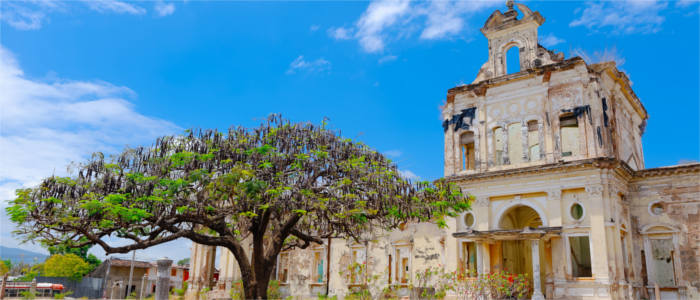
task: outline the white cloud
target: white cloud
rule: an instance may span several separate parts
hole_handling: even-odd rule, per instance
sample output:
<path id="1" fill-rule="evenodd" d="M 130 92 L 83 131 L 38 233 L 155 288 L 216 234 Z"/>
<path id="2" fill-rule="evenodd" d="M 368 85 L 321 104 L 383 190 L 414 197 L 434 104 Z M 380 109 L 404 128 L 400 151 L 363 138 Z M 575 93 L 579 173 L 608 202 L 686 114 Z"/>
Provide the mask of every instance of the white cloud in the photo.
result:
<path id="1" fill-rule="evenodd" d="M 387 55 L 382 57 L 378 60 L 379 65 L 387 62 L 395 61 L 398 57 L 395 55 Z"/>
<path id="2" fill-rule="evenodd" d="M 550 34 L 544 36 L 540 36 L 540 40 L 539 43 L 546 47 L 552 47 L 554 46 L 565 42 L 565 40 L 561 39 L 550 33 Z"/>
<path id="3" fill-rule="evenodd" d="M 349 29 L 341 28 L 335 29 L 330 35 L 337 39 L 350 39 L 349 33 L 354 32 L 353 38 L 357 39 L 363 50 L 371 53 L 384 51 L 388 41 L 403 38 L 410 36 L 416 31 L 420 31 L 420 39 L 431 40 L 451 38 L 462 32 L 465 26 L 465 19 L 473 13 L 498 4 L 502 5 L 502 1 L 497 0 L 475 1 L 463 1 L 441 0 L 425 2 L 411 2 L 407 0 L 375 0 L 370 3 L 365 11 L 356 22 L 354 28 Z"/>
<path id="4" fill-rule="evenodd" d="M 139 6 L 128 3 L 123 1 L 113 0 L 82 0 L 87 4 L 89 8 L 102 13 L 111 12 L 121 14 L 123 13 L 128 14 L 138 15 L 145 14 L 146 10 Z"/>
<path id="5" fill-rule="evenodd" d="M 398 150 L 389 150 L 384 152 L 385 155 L 393 158 L 397 158 L 401 156 L 402 155 L 402 151 Z"/>
<path id="6" fill-rule="evenodd" d="M 338 40 L 342 40 L 351 39 L 352 37 L 352 29 L 350 28 L 339 27 L 337 28 L 329 28 L 327 32 L 331 37 Z"/>
<path id="7" fill-rule="evenodd" d="M 159 17 L 162 17 L 170 15 L 174 13 L 175 9 L 175 5 L 172 3 L 166 3 L 163 1 L 156 1 L 154 7 L 154 9 L 156 13 Z"/>
<path id="8" fill-rule="evenodd" d="M 601 51 L 594 51 L 592 54 L 589 52 L 579 48 L 572 50 L 572 55 L 580 57 L 590 64 L 610 62 L 615 62 L 617 67 L 619 68 L 625 64 L 625 59 L 622 54 L 617 51 L 616 46 L 611 48 L 607 48 Z"/>
<path id="9" fill-rule="evenodd" d="M 320 30 L 320 26 L 318 25 L 311 25 L 309 29 L 312 32 L 314 32 L 318 30 L 319 28 Z"/>
<path id="10" fill-rule="evenodd" d="M 364 50 L 368 52 L 377 52 L 384 49 L 384 29 L 393 25 L 402 17 L 410 12 L 410 2 L 407 0 L 379 0 L 370 3 L 367 9 L 356 23 L 357 29 L 356 37 Z"/>
<path id="11" fill-rule="evenodd" d="M 5 201 L 14 198 L 14 189 L 35 186 L 42 178 L 52 175 L 68 175 L 66 168 L 71 162 L 82 161 L 93 152 L 100 151 L 107 154 L 118 152 L 126 145 L 136 146 L 153 142 L 155 137 L 179 131 L 178 127 L 173 123 L 138 113 L 127 99 L 136 95 L 130 89 L 100 81 L 90 81 L 60 80 L 44 81 L 27 78 L 13 55 L 0 45 L 0 108 L 0 188 L 0 244 L 15 248 L 18 242 L 9 235 L 14 226 L 10 223 L 4 211 Z M 38 246 L 24 246 L 35 250 L 39 250 Z"/>
<path id="12" fill-rule="evenodd" d="M 412 181 L 419 181 L 421 178 L 410 170 L 399 170 L 400 175 L 403 177 Z"/>
<path id="13" fill-rule="evenodd" d="M 643 33 L 654 33 L 660 30 L 665 18 L 660 15 L 661 11 L 667 8 L 669 2 L 653 0 L 628 0 L 624 1 L 608 1 L 586 2 L 585 8 L 576 11 L 581 15 L 569 24 L 571 27 L 582 26 L 594 31 L 597 31 L 603 28 L 611 28 L 613 33 L 618 34 Z"/>
<path id="14" fill-rule="evenodd" d="M 679 0 L 676 2 L 676 6 L 678 7 L 685 8 L 695 3 L 699 3 L 699 1 L 697 0 Z"/>
<path id="15" fill-rule="evenodd" d="M 146 13 L 145 9 L 136 5 L 122 1 L 112 0 L 83 0 L 75 2 L 52 0 L 34 0 L 30 1 L 3 1 L 0 7 L 0 20 L 6 23 L 12 27 L 19 30 L 36 30 L 40 29 L 52 13 L 65 13 L 69 11 L 73 3 L 82 3 L 92 10 L 101 13 L 111 13 L 141 15 Z"/>
<path id="16" fill-rule="evenodd" d="M 315 60 L 311 61 L 306 60 L 303 55 L 299 55 L 295 60 L 291 62 L 286 74 L 294 74 L 299 72 L 314 73 L 321 73 L 330 71 L 331 67 L 331 63 L 323 58 L 319 58 Z"/>
<path id="17" fill-rule="evenodd" d="M 50 12 L 58 10 L 62 10 L 63 6 L 60 2 L 54 1 L 15 2 L 13 1 L 4 1 L 2 6 L 0 4 L 0 19 L 12 27 L 21 30 L 35 30 L 40 28 Z"/>

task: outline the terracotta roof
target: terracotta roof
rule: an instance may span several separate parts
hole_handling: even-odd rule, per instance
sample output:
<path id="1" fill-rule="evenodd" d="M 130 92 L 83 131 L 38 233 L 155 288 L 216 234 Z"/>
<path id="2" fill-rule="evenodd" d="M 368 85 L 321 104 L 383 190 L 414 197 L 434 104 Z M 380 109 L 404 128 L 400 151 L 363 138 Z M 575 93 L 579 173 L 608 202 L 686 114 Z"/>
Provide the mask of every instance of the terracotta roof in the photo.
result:
<path id="1" fill-rule="evenodd" d="M 131 260 L 115 258 L 111 258 L 110 257 L 109 262 L 111 266 L 122 267 L 130 267 L 131 265 Z M 134 260 L 134 268 L 150 268 L 154 266 L 151 262 Z"/>

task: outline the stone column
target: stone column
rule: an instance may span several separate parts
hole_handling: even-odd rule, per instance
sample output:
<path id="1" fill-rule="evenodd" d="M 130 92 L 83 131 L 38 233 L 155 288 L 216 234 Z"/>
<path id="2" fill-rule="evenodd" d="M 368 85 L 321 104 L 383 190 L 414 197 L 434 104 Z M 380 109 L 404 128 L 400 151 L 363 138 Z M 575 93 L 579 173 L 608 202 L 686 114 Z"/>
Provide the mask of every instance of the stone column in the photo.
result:
<path id="1" fill-rule="evenodd" d="M 607 213 L 605 208 L 607 199 L 603 198 L 603 187 L 600 185 L 589 185 L 585 187 L 589 199 L 590 207 L 587 211 L 591 226 L 589 238 L 591 246 L 591 261 L 592 275 L 598 283 L 609 285 L 610 281 L 608 255 L 608 247 L 610 247 L 607 236 L 606 223 L 605 221 Z"/>
<path id="2" fill-rule="evenodd" d="M 156 291 L 155 300 L 168 300 L 169 294 L 170 276 L 170 272 L 171 266 L 173 261 L 167 258 L 164 258 L 157 260 L 157 272 Z"/>
<path id="3" fill-rule="evenodd" d="M 544 300 L 544 296 L 542 292 L 540 272 L 539 240 L 531 240 L 532 257 L 533 269 L 533 293 L 532 300 Z"/>
<path id="4" fill-rule="evenodd" d="M 30 291 L 29 291 L 31 295 L 36 295 L 37 282 L 35 277 L 31 283 L 30 287 Z"/>

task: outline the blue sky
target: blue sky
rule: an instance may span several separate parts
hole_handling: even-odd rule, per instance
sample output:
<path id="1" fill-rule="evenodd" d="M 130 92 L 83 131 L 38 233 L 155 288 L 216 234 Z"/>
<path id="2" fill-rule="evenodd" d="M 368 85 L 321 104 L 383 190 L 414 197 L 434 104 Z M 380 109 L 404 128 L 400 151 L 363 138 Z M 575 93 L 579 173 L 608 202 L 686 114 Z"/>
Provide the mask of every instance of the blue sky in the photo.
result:
<path id="1" fill-rule="evenodd" d="M 128 2 L 108 0 L 100 1 L 0 1 L 0 93 L 2 134 L 0 138 L 0 197 L 10 199 L 15 188 L 36 184 L 43 176 L 65 173 L 65 166 L 97 150 L 112 153 L 127 145 L 148 144 L 156 136 L 195 127 L 224 129 L 232 125 L 254 126 L 269 114 L 278 112 L 293 120 L 320 122 L 324 116 L 346 136 L 356 138 L 394 158 L 406 175 L 435 180 L 443 174 L 443 133 L 438 109 L 450 87 L 472 82 L 488 55 L 487 43 L 479 30 L 494 9 L 505 9 L 504 1 L 464 1 L 412 2 L 402 1 L 313 2 L 155 1 Z M 590 61 L 615 60 L 630 77 L 635 91 L 651 115 L 643 140 L 647 168 L 699 159 L 699 30 L 698 3 L 693 1 L 665 2 L 661 1 L 547 2 L 527 1 L 527 5 L 547 19 L 539 31 L 540 43 L 567 56 L 584 53 Z M 7 234 L 11 226 L 2 216 L 1 244 L 15 247 L 17 242 Z M 168 248 L 178 258 L 189 255 L 185 246 Z M 143 252 L 146 259 L 160 254 L 158 249 Z"/>

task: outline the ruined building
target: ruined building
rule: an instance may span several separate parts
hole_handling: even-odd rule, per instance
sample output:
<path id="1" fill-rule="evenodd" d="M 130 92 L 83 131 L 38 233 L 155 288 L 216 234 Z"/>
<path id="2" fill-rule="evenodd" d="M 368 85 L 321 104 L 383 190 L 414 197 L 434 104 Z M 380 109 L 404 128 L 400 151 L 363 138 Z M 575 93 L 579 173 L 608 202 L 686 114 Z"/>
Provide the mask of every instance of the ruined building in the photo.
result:
<path id="1" fill-rule="evenodd" d="M 328 244 L 280 253 L 275 273 L 283 294 L 310 298 L 320 294 L 344 296 L 364 279 L 344 271 L 353 263 L 365 264 L 373 282 L 370 287 L 373 296 L 380 296 L 382 287 L 397 286 L 397 296 L 409 296 L 411 286 L 417 286 L 417 274 L 430 267 L 438 267 L 448 272 L 459 270 L 482 274 L 503 270 L 529 275 L 533 286 L 532 299 L 653 299 L 655 286 L 659 287 L 661 299 L 700 299 L 700 163 L 645 169 L 641 140 L 648 116 L 642 103 L 635 94 L 626 75 L 612 62 L 589 64 L 579 57 L 567 58 L 538 44 L 538 28 L 545 20 L 539 13 L 509 1 L 507 11 L 494 11 L 481 30 L 488 40 L 489 56 L 473 83 L 449 89 L 442 112 L 444 136 L 444 176 L 476 197 L 471 211 L 451 220 L 446 230 L 431 224 L 409 224 L 399 231 L 376 233 L 363 244 L 335 238 Z M 193 245 L 191 290 L 197 290 L 208 284 L 216 251 L 212 247 Z M 228 289 L 237 278 L 238 268 L 232 255 L 224 249 L 220 253 L 221 279 L 213 289 Z"/>

